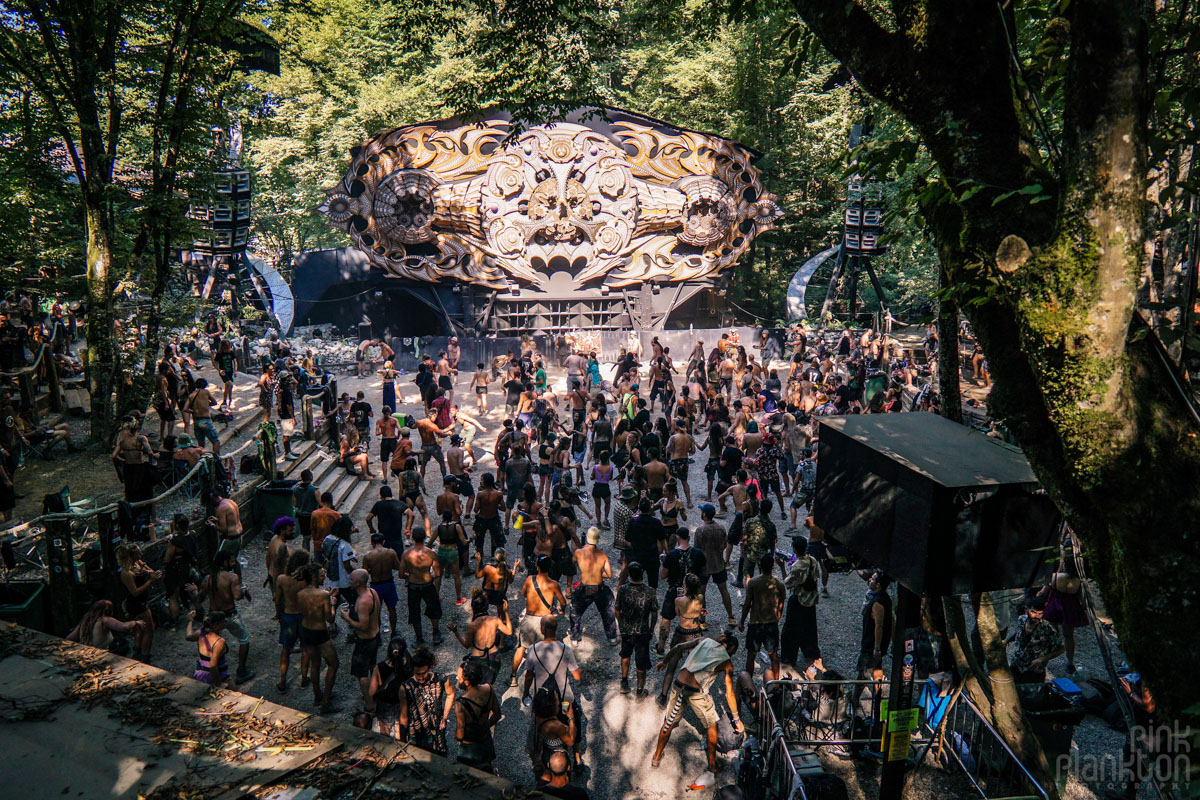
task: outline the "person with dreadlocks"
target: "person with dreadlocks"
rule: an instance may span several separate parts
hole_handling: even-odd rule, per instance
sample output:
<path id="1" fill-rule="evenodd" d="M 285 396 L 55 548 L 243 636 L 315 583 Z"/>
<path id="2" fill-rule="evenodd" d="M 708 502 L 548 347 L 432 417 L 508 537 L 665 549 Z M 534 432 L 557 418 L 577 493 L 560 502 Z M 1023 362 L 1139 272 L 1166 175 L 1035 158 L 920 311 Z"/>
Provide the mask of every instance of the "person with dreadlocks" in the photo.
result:
<path id="1" fill-rule="evenodd" d="M 144 620 L 138 619 L 127 622 L 120 621 L 113 616 L 114 606 L 111 600 L 98 600 L 88 610 L 74 629 L 67 636 L 65 640 L 104 650 L 122 649 L 116 646 L 118 642 L 127 642 L 124 637 L 136 636 L 146 624 Z"/>
<path id="2" fill-rule="evenodd" d="M 371 678 L 369 690 L 375 704 L 375 715 L 374 730 L 400 740 L 401 736 L 399 724 L 403 690 L 403 686 L 413 675 L 412 657 L 409 653 L 405 639 L 400 636 L 394 636 L 388 643 L 385 659 L 377 664 Z"/>

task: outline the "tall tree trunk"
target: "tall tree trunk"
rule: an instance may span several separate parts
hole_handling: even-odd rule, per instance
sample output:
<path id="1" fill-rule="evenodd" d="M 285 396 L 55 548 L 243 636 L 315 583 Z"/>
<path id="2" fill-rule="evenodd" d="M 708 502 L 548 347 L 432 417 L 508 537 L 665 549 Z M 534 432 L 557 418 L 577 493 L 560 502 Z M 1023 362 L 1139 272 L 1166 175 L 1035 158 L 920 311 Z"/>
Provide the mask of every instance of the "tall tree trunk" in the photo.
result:
<path id="1" fill-rule="evenodd" d="M 955 422 L 963 423 L 958 327 L 958 308 L 949 289 L 949 282 L 944 269 L 939 266 L 939 285 L 942 290 L 939 299 L 936 323 L 938 338 L 938 388 L 941 401 L 941 415 Z"/>
<path id="2" fill-rule="evenodd" d="M 114 266 L 113 235 L 110 216 L 102 198 L 87 197 L 85 209 L 88 241 L 87 248 L 87 268 L 88 316 L 86 332 L 87 340 L 87 373 L 91 406 L 91 440 L 101 445 L 108 446 L 118 423 L 115 395 L 120 373 L 120 354 L 113 335 L 115 317 L 113 311 Z"/>
<path id="3" fill-rule="evenodd" d="M 993 724 L 1021 761 L 1047 792 L 1051 800 L 1058 797 L 1055 777 L 1040 741 L 1033 732 L 1024 713 L 1007 657 L 1006 645 L 997 622 L 991 594 L 985 593 L 972 597 L 978 630 L 987 667 L 988 683 L 991 690 L 992 702 L 990 713 Z"/>

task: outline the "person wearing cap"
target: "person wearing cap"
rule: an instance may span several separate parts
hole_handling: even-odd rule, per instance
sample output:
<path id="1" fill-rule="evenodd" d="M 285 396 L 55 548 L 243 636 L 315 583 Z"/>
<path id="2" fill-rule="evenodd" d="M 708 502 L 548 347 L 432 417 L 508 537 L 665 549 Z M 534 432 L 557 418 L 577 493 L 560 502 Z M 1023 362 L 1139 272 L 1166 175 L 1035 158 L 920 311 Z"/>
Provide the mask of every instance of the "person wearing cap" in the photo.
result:
<path id="1" fill-rule="evenodd" d="M 575 550 L 573 560 L 578 568 L 580 577 L 580 585 L 572 592 L 570 614 L 570 633 L 575 645 L 579 644 L 581 639 L 582 619 L 589 606 L 594 603 L 602 621 L 609 645 L 617 644 L 617 623 L 613 611 L 614 597 L 611 589 L 605 581 L 613 576 L 613 571 L 607 554 L 599 548 L 600 530 L 594 526 L 587 529 L 585 545 Z"/>
<path id="2" fill-rule="evenodd" d="M 630 657 L 634 656 L 637 673 L 637 697 L 646 697 L 646 673 L 651 668 L 650 645 L 654 627 L 658 603 L 654 589 L 644 583 L 645 569 L 636 561 L 627 565 L 628 582 L 621 586 L 617 592 L 615 614 L 620 626 L 621 642 L 619 654 L 621 661 L 621 692 L 627 694 L 630 690 L 629 679 Z"/>
<path id="3" fill-rule="evenodd" d="M 620 491 L 617 503 L 613 505 L 612 514 L 613 546 L 618 552 L 622 565 L 628 562 L 627 556 L 629 548 L 628 529 L 638 507 L 638 494 L 631 486 L 625 486 Z"/>

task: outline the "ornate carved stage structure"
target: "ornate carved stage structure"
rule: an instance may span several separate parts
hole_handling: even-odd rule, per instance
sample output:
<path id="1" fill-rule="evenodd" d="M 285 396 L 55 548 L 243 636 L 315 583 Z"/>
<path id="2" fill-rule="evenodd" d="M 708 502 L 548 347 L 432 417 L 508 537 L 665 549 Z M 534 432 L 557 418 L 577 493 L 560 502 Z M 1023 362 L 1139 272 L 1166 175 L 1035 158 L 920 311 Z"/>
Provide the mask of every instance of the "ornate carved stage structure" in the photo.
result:
<path id="1" fill-rule="evenodd" d="M 427 304 L 453 332 L 514 334 L 580 329 L 659 328 L 714 323 L 707 313 L 756 235 L 771 228 L 783 212 L 773 196 L 763 189 L 754 152 L 735 142 L 615 109 L 582 109 L 559 123 L 526 129 L 515 136 L 508 118 L 498 113 L 475 125 L 456 119 L 410 125 L 376 135 L 351 151 L 350 167 L 319 209 L 351 237 L 359 264 L 365 259 L 381 292 L 404 291 Z M 376 327 L 386 327 L 393 319 L 371 319 Z"/>

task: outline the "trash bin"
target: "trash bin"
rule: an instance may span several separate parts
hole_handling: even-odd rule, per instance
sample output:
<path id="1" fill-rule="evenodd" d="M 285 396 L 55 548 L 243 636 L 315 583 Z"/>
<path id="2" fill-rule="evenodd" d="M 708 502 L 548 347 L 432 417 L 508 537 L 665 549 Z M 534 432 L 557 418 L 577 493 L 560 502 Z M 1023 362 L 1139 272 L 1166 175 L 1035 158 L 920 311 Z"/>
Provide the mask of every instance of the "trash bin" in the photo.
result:
<path id="1" fill-rule="evenodd" d="M 1057 764 L 1060 756 L 1069 755 L 1075 726 L 1081 723 L 1086 711 L 1078 700 L 1067 696 L 1057 687 L 1051 684 L 1037 685 L 1020 685 L 1019 690 L 1023 709 L 1032 731 L 1041 743 L 1049 764 Z M 1065 772 L 1059 782 L 1060 791 L 1065 789 Z"/>
<path id="2" fill-rule="evenodd" d="M 49 617 L 47 606 L 49 597 L 45 582 L 40 580 L 23 581 L 17 580 L 0 585 L 0 621 L 15 623 L 34 630 L 50 633 L 48 622 Z"/>
<path id="3" fill-rule="evenodd" d="M 292 515 L 292 489 L 299 482 L 294 479 L 272 481 L 258 489 L 255 496 L 256 510 L 256 520 L 265 537 L 269 537 L 271 529 L 276 519 Z"/>

